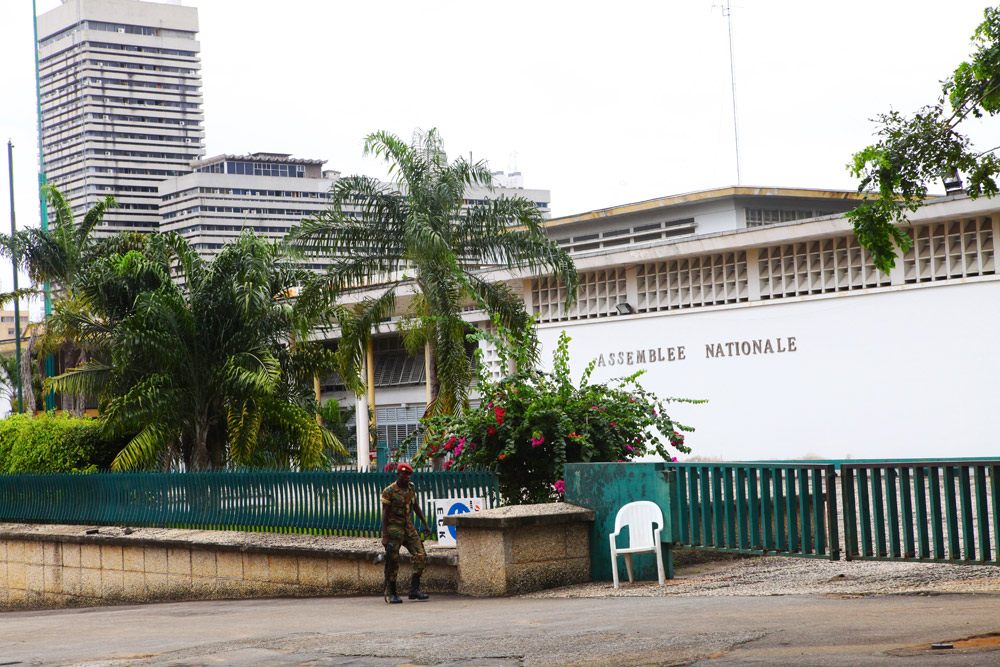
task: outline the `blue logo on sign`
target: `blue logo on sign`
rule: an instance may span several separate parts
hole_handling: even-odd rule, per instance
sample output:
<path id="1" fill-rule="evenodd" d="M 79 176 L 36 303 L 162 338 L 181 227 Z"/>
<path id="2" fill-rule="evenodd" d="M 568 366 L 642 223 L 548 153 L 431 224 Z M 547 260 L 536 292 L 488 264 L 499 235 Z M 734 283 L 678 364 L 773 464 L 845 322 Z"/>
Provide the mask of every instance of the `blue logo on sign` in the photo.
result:
<path id="1" fill-rule="evenodd" d="M 448 510 L 447 514 L 452 515 L 466 513 L 470 512 L 470 509 L 464 503 L 454 503 Z M 448 528 L 452 539 L 457 539 L 457 534 L 455 526 L 449 526 Z"/>

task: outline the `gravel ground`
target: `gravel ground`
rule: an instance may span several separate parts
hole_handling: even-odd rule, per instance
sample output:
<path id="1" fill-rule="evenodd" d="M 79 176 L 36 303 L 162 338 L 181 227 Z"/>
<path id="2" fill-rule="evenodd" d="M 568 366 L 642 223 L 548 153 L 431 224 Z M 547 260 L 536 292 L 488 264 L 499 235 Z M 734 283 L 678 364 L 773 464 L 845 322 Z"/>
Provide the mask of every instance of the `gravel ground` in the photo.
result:
<path id="1" fill-rule="evenodd" d="M 677 569 L 673 580 L 668 580 L 662 588 L 655 582 L 622 583 L 616 591 L 610 582 L 593 582 L 533 593 L 523 597 L 538 598 L 672 596 L 739 596 L 818 595 L 841 597 L 900 594 L 979 593 L 1000 594 L 1000 566 L 991 566 L 863 561 L 837 561 L 784 557 L 752 557 L 708 563 Z"/>

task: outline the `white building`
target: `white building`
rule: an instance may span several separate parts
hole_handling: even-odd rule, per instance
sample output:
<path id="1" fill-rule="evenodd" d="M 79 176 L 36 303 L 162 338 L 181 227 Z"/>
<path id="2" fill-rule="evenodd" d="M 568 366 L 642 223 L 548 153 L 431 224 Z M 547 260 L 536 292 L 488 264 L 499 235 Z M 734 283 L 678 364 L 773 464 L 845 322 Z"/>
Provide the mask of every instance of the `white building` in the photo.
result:
<path id="1" fill-rule="evenodd" d="M 326 209 L 329 189 L 339 173 L 321 169 L 325 161 L 293 158 L 288 154 L 258 152 L 248 155 L 219 155 L 192 163 L 193 173 L 167 179 L 160 183 L 162 231 L 178 233 L 185 237 L 203 257 L 209 258 L 218 253 L 225 244 L 233 241 L 243 229 L 251 229 L 259 236 L 280 239 L 301 220 Z M 326 263 L 317 263 L 314 268 L 320 268 Z"/>
<path id="2" fill-rule="evenodd" d="M 99 235 L 125 230 L 155 231 L 159 224 L 159 180 L 190 171 L 190 162 L 203 156 L 203 122 L 197 12 L 196 8 L 134 0 L 64 0 L 62 5 L 38 17 L 38 26 L 43 158 L 49 182 L 60 188 L 78 217 L 104 197 L 114 195 L 121 208 L 108 213 L 95 233 Z"/>
<path id="3" fill-rule="evenodd" d="M 167 179 L 160 183 L 162 230 L 181 233 L 206 258 L 216 255 L 225 244 L 233 241 L 243 229 L 253 229 L 257 235 L 279 239 L 302 220 L 327 209 L 329 189 L 340 176 L 340 172 L 323 169 L 324 160 L 294 158 L 290 154 L 257 152 L 247 155 L 221 155 L 194 162 L 191 173 Z M 481 188 L 470 188 L 467 193 L 467 202 L 516 193 L 536 203 L 545 218 L 549 217 L 550 195 L 548 191 L 500 187 L 491 192 Z M 319 269 L 329 264 L 328 260 L 313 258 L 309 267 Z"/>
<path id="4" fill-rule="evenodd" d="M 569 242 L 582 282 L 576 304 L 565 310 L 565 293 L 546 277 L 515 279 L 511 284 L 523 293 L 529 311 L 538 315 L 543 360 L 549 360 L 561 331 L 568 332 L 574 375 L 596 359 L 595 381 L 607 380 L 645 369 L 642 384 L 659 395 L 709 399 L 704 405 L 675 404 L 670 415 L 698 429 L 687 438 L 695 454 L 729 459 L 796 458 L 811 454 L 832 458 L 996 456 L 995 434 L 1000 426 L 1000 415 L 994 406 L 1000 361 L 993 338 L 1000 325 L 1000 280 L 996 275 L 995 240 L 1000 232 L 1000 201 L 953 196 L 930 201 L 910 217 L 914 248 L 903 255 L 890 275 L 880 274 L 854 238 L 850 224 L 838 214 L 753 225 L 762 219 L 799 218 L 797 211 L 843 211 L 857 204 L 857 193 L 775 189 L 728 188 L 654 200 L 550 221 L 550 237 Z M 387 413 L 404 403 L 419 410 L 426 394 L 422 385 L 376 392 L 376 405 Z M 481 314 L 469 313 L 470 322 L 483 325 Z"/>

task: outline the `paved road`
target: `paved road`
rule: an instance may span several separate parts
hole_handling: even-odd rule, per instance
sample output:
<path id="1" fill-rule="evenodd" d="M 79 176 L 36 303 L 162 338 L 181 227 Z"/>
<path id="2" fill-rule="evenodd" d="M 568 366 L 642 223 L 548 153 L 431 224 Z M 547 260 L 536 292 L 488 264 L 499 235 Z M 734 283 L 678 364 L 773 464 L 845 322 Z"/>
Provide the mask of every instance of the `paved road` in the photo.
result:
<path id="1" fill-rule="evenodd" d="M 831 665 L 939 664 L 946 665 L 1000 665 L 1000 652 L 907 651 L 908 647 L 1000 631 L 1000 595 L 953 594 L 922 596 L 889 596 L 842 599 L 814 596 L 732 597 L 717 598 L 675 597 L 563 599 L 476 599 L 448 596 L 388 607 L 378 598 L 326 598 L 196 602 L 47 611 L 0 613 L 0 665 L 86 665 L 90 667 L 140 665 L 187 667 L 206 665 L 342 665 L 373 667 L 432 665 L 455 667 L 542 667 L 572 665 L 693 665 L 717 667 L 748 664 Z"/>

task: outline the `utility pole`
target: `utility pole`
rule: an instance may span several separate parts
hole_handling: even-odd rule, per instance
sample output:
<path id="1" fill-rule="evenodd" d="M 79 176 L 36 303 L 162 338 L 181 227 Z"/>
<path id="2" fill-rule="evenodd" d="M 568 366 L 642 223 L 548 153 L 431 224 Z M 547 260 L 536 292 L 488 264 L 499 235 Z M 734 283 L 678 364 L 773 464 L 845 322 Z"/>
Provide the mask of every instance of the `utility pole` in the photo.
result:
<path id="1" fill-rule="evenodd" d="M 35 71 L 37 116 L 38 148 L 38 162 L 39 166 L 38 177 L 40 212 L 40 225 L 43 232 L 48 229 L 47 203 L 44 187 L 47 182 L 44 164 L 44 151 L 42 131 L 42 122 L 38 36 L 36 0 L 32 0 L 32 10 L 34 37 Z M 52 310 L 50 286 L 47 281 L 43 286 L 44 294 L 44 311 L 46 319 L 51 315 Z M 45 377 L 53 377 L 55 373 L 55 361 L 53 355 L 49 354 L 45 359 Z M 50 390 L 45 396 L 45 407 L 46 411 L 55 409 L 55 394 Z"/>
<path id="2" fill-rule="evenodd" d="M 19 307 L 19 297 L 15 295 L 14 308 L 16 352 L 16 377 L 17 399 L 18 405 L 17 410 L 19 414 L 24 413 L 22 388 L 21 367 L 21 333 Z M 11 140 L 8 140 L 8 159 L 10 194 L 10 201 L 11 235 L 14 236 L 16 232 L 13 169 L 12 151 L 13 147 Z M 12 258 L 13 278 L 13 292 L 18 292 L 18 258 L 15 254 Z"/>

